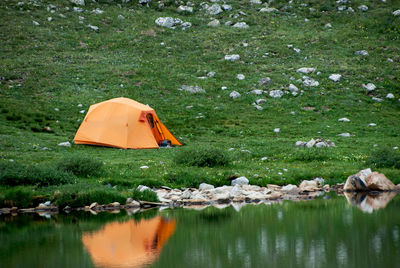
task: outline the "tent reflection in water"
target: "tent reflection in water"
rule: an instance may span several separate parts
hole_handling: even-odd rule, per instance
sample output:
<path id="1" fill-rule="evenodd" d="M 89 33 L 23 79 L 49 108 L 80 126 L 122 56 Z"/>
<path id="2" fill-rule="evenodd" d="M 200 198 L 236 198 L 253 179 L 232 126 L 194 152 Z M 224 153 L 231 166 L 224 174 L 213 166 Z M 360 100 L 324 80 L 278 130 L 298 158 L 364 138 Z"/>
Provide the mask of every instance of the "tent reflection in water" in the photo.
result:
<path id="1" fill-rule="evenodd" d="M 155 261 L 158 257 L 162 248 L 166 243 L 175 230 L 175 221 L 172 219 L 166 219 L 158 216 L 149 220 L 142 219 L 138 222 L 131 220 L 124 222 L 114 222 L 106 224 L 101 230 L 91 233 L 86 233 L 82 234 L 82 242 L 89 253 L 95 266 L 98 267 L 142 267 Z"/>

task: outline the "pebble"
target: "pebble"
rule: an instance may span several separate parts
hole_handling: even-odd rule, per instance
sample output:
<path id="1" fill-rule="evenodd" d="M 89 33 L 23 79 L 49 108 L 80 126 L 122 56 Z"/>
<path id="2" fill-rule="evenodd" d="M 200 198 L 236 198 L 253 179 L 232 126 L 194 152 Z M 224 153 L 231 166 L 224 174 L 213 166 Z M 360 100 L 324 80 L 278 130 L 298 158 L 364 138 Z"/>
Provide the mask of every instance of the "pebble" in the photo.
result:
<path id="1" fill-rule="evenodd" d="M 388 93 L 386 96 L 387 99 L 394 99 L 394 95 L 392 93 Z"/>
<path id="2" fill-rule="evenodd" d="M 149 167 L 145 165 L 143 166 L 141 166 L 140 169 L 148 169 Z"/>
<path id="3" fill-rule="evenodd" d="M 373 83 L 367 83 L 369 84 L 364 85 L 366 84 L 362 84 L 362 88 L 363 87 L 368 91 L 373 91 L 377 88 L 376 87 Z"/>
<path id="4" fill-rule="evenodd" d="M 240 55 L 236 54 L 231 54 L 233 55 L 225 55 L 224 59 L 227 60 L 232 61 L 236 61 L 240 59 Z"/>
<path id="5" fill-rule="evenodd" d="M 368 56 L 369 55 L 367 51 L 365 50 L 361 50 L 359 51 L 355 51 L 354 55 L 355 53 L 355 55 Z"/>
<path id="6" fill-rule="evenodd" d="M 241 97 L 241 94 L 240 93 L 236 91 L 232 91 L 229 96 L 234 99 Z"/>
<path id="7" fill-rule="evenodd" d="M 349 137 L 352 135 L 349 133 L 340 133 L 342 134 L 338 134 L 338 136 L 345 137 Z"/>
<path id="8" fill-rule="evenodd" d="M 337 82 L 341 79 L 341 75 L 339 74 L 331 74 L 329 77 L 329 79 L 335 82 Z"/>
<path id="9" fill-rule="evenodd" d="M 239 74 L 235 77 L 239 80 L 244 80 L 245 79 L 245 75 L 241 74 Z"/>
<path id="10" fill-rule="evenodd" d="M 88 27 L 88 28 L 92 29 L 92 30 L 97 32 L 98 30 L 99 32 L 99 27 L 89 24 Z"/>
<path id="11" fill-rule="evenodd" d="M 340 122 L 349 122 L 351 121 L 347 118 L 341 118 L 337 120 Z"/>
<path id="12" fill-rule="evenodd" d="M 245 23 L 247 22 L 237 22 L 239 23 L 235 23 L 232 27 L 242 29 L 246 29 L 250 27 Z"/>
<path id="13" fill-rule="evenodd" d="M 71 147 L 71 143 L 68 141 L 64 142 L 62 142 L 58 144 L 58 146 L 69 147 Z"/>
<path id="14" fill-rule="evenodd" d="M 274 131 L 274 133 L 280 133 L 280 128 L 275 128 Z"/>
<path id="15" fill-rule="evenodd" d="M 302 73 L 307 74 L 311 73 L 315 71 L 315 68 L 302 67 L 302 68 L 297 69 L 297 73 L 298 72 Z"/>
<path id="16" fill-rule="evenodd" d="M 371 123 L 367 126 L 371 127 L 375 127 L 377 125 L 375 123 Z"/>

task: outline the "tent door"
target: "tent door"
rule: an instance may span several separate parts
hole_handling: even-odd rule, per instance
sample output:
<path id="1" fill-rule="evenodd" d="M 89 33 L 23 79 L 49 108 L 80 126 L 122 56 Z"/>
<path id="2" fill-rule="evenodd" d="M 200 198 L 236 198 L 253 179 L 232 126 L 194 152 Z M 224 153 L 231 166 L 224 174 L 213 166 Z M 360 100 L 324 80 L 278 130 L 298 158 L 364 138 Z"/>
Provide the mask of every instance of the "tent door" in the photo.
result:
<path id="1" fill-rule="evenodd" d="M 149 113 L 146 117 L 147 117 L 148 122 L 151 128 L 153 134 L 158 144 L 161 143 L 159 142 L 165 139 L 165 138 L 159 123 L 157 119 L 154 119 L 153 115 Z"/>

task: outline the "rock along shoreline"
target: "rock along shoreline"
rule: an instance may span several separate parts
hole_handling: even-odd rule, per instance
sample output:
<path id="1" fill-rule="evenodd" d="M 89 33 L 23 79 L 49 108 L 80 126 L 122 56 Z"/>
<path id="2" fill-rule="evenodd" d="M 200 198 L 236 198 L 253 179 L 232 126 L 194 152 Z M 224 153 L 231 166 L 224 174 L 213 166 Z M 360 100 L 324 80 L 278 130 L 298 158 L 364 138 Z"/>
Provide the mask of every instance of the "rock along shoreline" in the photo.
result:
<path id="1" fill-rule="evenodd" d="M 99 204 L 95 202 L 84 207 L 72 208 L 68 206 L 62 208 L 52 205 L 49 201 L 34 208 L 0 208 L 0 214 L 9 214 L 16 215 L 22 213 L 57 214 L 62 211 L 67 213 L 73 211 L 87 211 L 93 214 L 104 211 L 113 212 L 117 212 L 122 209 L 136 212 L 142 209 L 147 209 L 156 207 L 163 208 L 174 208 L 178 207 L 191 208 L 197 208 L 210 206 L 225 207 L 230 205 L 238 207 L 248 204 L 259 204 L 263 203 L 268 204 L 280 202 L 287 200 L 297 201 L 306 200 L 312 200 L 328 192 L 333 191 L 342 196 L 344 192 L 395 192 L 400 193 L 400 184 L 395 185 L 382 174 L 366 169 L 360 171 L 356 174 L 349 176 L 346 183 L 341 183 L 334 185 L 324 185 L 324 180 L 320 178 L 302 181 L 299 186 L 288 184 L 290 185 L 282 186 L 272 184 L 268 184 L 264 187 L 248 184 L 248 180 L 244 177 L 240 177 L 232 181 L 231 186 L 227 186 L 215 187 L 212 185 L 204 183 L 200 184 L 199 188 L 192 188 L 172 189 L 168 187 L 164 187 L 153 189 L 141 185 L 137 188 L 141 191 L 150 190 L 155 192 L 160 202 L 138 201 L 128 198 L 125 205 L 115 202 L 108 204 Z"/>

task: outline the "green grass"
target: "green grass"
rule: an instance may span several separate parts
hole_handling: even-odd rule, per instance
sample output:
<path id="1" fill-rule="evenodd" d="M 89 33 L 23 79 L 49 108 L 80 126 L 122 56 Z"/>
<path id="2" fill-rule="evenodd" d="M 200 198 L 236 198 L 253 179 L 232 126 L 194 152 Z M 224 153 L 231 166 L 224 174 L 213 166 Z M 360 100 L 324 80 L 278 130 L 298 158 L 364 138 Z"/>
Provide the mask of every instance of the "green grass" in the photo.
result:
<path id="1" fill-rule="evenodd" d="M 101 172 L 90 174 L 85 172 L 78 175 L 77 184 L 89 185 L 87 189 L 73 189 L 85 191 L 93 188 L 108 191 L 108 183 L 125 192 L 141 184 L 153 186 L 193 187 L 204 181 L 218 185 L 229 184 L 228 176 L 247 176 L 251 182 L 259 185 L 297 183 L 304 179 L 322 177 L 329 183 L 343 182 L 348 176 L 363 168 L 371 167 L 385 173 L 395 184 L 400 183 L 400 171 L 398 167 L 376 167 L 366 161 L 375 148 L 400 147 L 400 25 L 400 17 L 393 17 L 392 12 L 400 7 L 400 1 L 353 1 L 349 4 L 356 12 L 337 12 L 336 1 L 295 1 L 291 5 L 286 1 L 274 1 L 270 6 L 279 9 L 278 13 L 259 13 L 259 6 L 238 0 L 229 2 L 234 10 L 213 16 L 221 21 L 221 27 L 211 28 L 206 25 L 212 19 L 199 10 L 200 1 L 195 1 L 195 13 L 182 15 L 176 11 L 178 4 L 169 0 L 163 9 L 153 0 L 149 8 L 134 2 L 111 1 L 87 2 L 82 13 L 72 12 L 73 3 L 59 0 L 39 1 L 37 6 L 29 2 L 20 7 L 17 0 L 0 2 L 0 162 L 7 162 L 11 159 L 26 166 L 47 165 L 51 166 L 71 155 L 78 155 L 104 163 Z M 80 113 L 92 104 L 120 96 L 131 98 L 151 106 L 168 129 L 183 143 L 184 147 L 155 150 L 125 150 L 79 145 L 68 148 L 56 146 L 61 142 L 72 140 L 85 114 Z M 230 160 L 228 165 L 204 165 L 178 164 L 174 161 L 184 150 L 195 152 L 199 148 L 217 148 Z M 304 93 L 295 97 L 288 94 L 279 99 L 272 99 L 266 94 L 259 96 L 247 93 L 255 89 L 287 89 L 292 82 Z M 194 25 L 186 30 L 160 28 L 153 22 L 157 17 L 177 17 Z M 313 138 L 329 139 L 336 144 L 335 148 L 309 150 L 296 148 L 294 143 L 299 140 L 307 141 Z M 319 81 L 319 87 L 306 87 L 296 81 L 304 75 L 296 72 L 299 67 L 313 67 L 318 70 L 308 76 Z M 190 94 L 178 90 L 183 84 L 200 86 L 206 90 L 206 94 Z M 246 31 L 222 25 L 229 20 L 235 22 L 243 20 L 250 26 Z M 222 60 L 225 54 L 239 54 L 242 58 L 235 63 Z M 266 98 L 262 112 L 255 109 L 252 104 L 257 98 Z M 367 93 L 361 85 L 370 81 L 378 87 L 373 93 Z M 258 87 L 258 80 L 270 76 L 272 84 L 266 87 Z M 328 78 L 333 72 L 343 75 L 339 82 L 332 82 Z M 229 98 L 229 93 L 234 90 L 239 91 L 243 97 L 233 100 Z M 370 56 L 355 56 L 354 51 L 366 49 Z M 209 71 L 217 72 L 213 78 L 199 79 Z M 370 9 L 362 13 L 356 7 L 365 3 Z M 97 7 L 105 11 L 98 16 L 90 12 Z M 240 10 L 247 14 L 237 19 L 231 18 Z M 336 135 L 345 132 L 351 133 L 353 137 L 343 138 Z M 88 24 L 99 26 L 99 33 L 88 28 Z M 54 14 L 47 10 L 49 3 L 56 6 Z M 348 123 L 337 122 L 342 116 L 351 119 Z M 373 95 L 385 100 L 379 103 L 372 100 Z M 245 80 L 235 79 L 240 72 L 246 76 Z M 396 99 L 385 99 L 387 93 L 393 93 Z M 38 187 L 38 191 L 49 192 L 49 187 Z M 302 49 L 299 54 L 287 45 Z M 326 23 L 332 23 L 332 29 L 324 28 Z M 272 129 L 280 127 L 281 133 L 274 133 Z M 368 123 L 375 123 L 377 127 L 368 127 Z M 39 22 L 40 26 L 33 25 L 32 20 Z M 86 17 L 80 24 L 79 16 Z M 146 164 L 150 169 L 139 169 Z M 265 162 L 260 159 L 265 156 L 269 157 Z M 126 19 L 118 19 L 118 15 L 123 15 Z M 302 107 L 315 107 L 308 111 Z"/>

